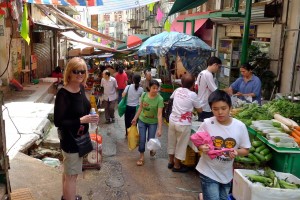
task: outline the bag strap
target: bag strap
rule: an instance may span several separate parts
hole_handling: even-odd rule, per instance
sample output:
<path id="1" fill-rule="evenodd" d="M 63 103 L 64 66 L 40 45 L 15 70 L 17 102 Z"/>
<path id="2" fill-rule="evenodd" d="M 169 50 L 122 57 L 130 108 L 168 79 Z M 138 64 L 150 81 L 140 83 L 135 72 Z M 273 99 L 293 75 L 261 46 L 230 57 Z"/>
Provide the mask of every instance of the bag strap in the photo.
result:
<path id="1" fill-rule="evenodd" d="M 129 90 L 131 85 L 129 85 L 125 96 L 127 98 Z"/>

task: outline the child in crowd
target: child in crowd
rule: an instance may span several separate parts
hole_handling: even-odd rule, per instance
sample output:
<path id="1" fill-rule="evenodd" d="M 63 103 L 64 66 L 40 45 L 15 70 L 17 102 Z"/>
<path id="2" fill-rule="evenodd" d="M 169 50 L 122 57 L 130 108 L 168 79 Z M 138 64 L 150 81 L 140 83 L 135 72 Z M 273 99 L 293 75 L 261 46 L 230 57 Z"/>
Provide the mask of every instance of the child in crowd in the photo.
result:
<path id="1" fill-rule="evenodd" d="M 231 181 L 233 177 L 233 161 L 236 156 L 244 156 L 248 155 L 251 145 L 246 127 L 242 122 L 229 116 L 232 105 L 230 96 L 225 92 L 221 90 L 216 90 L 211 93 L 208 99 L 208 102 L 214 116 L 210 118 L 205 119 L 197 131 L 204 131 L 210 134 L 213 141 L 215 148 L 221 149 L 222 148 L 234 148 L 234 151 L 226 152 L 222 155 L 212 159 L 207 154 L 210 145 L 206 144 L 197 147 L 203 152 L 196 168 L 200 173 L 200 177 L 203 195 L 203 199 L 208 200 L 227 200 L 229 191 L 231 187 Z"/>

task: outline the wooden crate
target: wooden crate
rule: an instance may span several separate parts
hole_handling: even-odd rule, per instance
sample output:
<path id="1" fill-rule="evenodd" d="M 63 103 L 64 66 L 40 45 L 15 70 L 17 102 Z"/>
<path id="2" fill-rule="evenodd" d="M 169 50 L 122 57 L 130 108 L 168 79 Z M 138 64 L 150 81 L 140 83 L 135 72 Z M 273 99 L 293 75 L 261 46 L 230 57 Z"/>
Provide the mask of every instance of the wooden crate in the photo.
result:
<path id="1" fill-rule="evenodd" d="M 11 196 L 11 200 L 35 200 L 30 190 L 31 189 L 25 188 L 21 188 L 23 189 L 18 189 L 13 191 L 10 195 Z"/>

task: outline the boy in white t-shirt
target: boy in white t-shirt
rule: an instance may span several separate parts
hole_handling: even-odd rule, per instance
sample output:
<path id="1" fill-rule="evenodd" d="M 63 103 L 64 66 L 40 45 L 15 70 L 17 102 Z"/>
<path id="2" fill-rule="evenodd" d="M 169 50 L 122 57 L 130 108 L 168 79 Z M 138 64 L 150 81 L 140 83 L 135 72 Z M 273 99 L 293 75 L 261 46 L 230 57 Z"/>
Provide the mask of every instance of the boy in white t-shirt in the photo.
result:
<path id="1" fill-rule="evenodd" d="M 199 131 L 204 131 L 210 134 L 211 137 L 216 148 L 234 148 L 233 152 L 227 152 L 222 155 L 212 159 L 207 154 L 209 148 L 208 144 L 201 145 L 197 148 L 203 152 L 196 168 L 200 173 L 200 177 L 203 195 L 204 200 L 227 200 L 229 191 L 231 187 L 231 181 L 233 177 L 233 161 L 236 156 L 244 156 L 248 155 L 251 146 L 247 129 L 243 122 L 229 116 L 232 105 L 230 96 L 225 92 L 221 90 L 216 90 L 209 96 L 208 101 L 214 116 L 210 118 L 205 119 L 198 130 Z"/>

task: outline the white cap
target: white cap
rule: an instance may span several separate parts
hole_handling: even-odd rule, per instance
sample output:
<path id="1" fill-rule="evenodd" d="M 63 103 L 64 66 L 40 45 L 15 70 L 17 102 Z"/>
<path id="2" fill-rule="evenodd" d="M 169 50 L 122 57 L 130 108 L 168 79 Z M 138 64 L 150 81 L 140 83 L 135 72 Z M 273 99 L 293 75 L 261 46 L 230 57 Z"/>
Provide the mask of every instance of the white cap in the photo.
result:
<path id="1" fill-rule="evenodd" d="M 90 114 L 91 113 L 92 114 L 96 114 L 95 108 L 91 108 Z"/>

